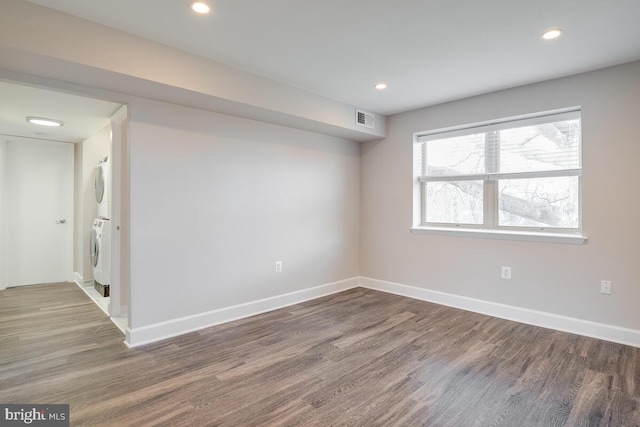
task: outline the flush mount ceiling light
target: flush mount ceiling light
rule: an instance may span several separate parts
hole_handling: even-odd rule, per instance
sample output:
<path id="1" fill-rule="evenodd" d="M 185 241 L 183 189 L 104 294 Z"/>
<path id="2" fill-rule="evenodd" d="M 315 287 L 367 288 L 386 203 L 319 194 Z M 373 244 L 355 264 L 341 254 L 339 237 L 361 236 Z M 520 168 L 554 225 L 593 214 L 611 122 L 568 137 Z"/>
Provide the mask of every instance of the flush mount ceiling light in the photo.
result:
<path id="1" fill-rule="evenodd" d="M 544 32 L 542 36 L 542 38 L 546 40 L 550 40 L 558 38 L 562 33 L 562 29 L 558 28 L 554 28 L 556 29 L 551 29 Z"/>
<path id="2" fill-rule="evenodd" d="M 388 84 L 380 82 L 382 83 L 378 83 L 373 87 L 378 90 L 383 90 L 387 88 L 387 85 Z"/>
<path id="3" fill-rule="evenodd" d="M 29 116 L 27 118 L 26 116 L 26 121 L 32 124 L 41 125 L 41 126 L 58 127 L 63 126 L 63 122 L 58 120 L 39 117 Z"/>
<path id="4" fill-rule="evenodd" d="M 191 5 L 192 10 L 200 14 L 206 14 L 210 12 L 210 6 L 207 4 L 203 2 L 193 2 Z"/>

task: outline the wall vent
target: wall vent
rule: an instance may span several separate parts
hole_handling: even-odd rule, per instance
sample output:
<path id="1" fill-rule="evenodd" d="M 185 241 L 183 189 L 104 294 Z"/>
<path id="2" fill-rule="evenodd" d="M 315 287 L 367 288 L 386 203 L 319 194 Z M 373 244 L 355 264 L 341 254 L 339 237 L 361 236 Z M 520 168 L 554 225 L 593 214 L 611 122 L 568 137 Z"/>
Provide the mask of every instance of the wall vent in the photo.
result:
<path id="1" fill-rule="evenodd" d="M 365 112 L 360 110 L 356 110 L 356 122 L 357 124 L 368 128 L 373 129 L 375 128 L 374 121 L 374 115 L 371 113 Z"/>

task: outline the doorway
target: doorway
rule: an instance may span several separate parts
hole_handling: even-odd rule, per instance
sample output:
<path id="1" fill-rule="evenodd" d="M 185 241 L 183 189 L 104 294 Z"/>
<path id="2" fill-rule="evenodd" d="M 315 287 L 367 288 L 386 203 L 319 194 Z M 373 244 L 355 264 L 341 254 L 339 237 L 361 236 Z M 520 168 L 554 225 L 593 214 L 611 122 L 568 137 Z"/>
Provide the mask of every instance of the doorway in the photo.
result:
<path id="1" fill-rule="evenodd" d="M 0 98 L 4 100 L 0 108 L 0 292 L 7 287 L 47 283 L 74 282 L 88 294 L 88 287 L 93 285 L 94 273 L 91 261 L 90 238 L 93 224 L 98 215 L 98 204 L 95 199 L 94 178 L 100 159 L 111 158 L 115 175 L 121 173 L 122 152 L 126 150 L 128 110 L 122 104 L 91 98 L 18 82 L 0 80 Z M 118 259 L 115 266 L 118 270 L 109 284 L 117 298 L 115 305 L 108 302 L 101 307 L 124 333 L 128 323 L 128 289 L 120 289 L 120 258 L 126 258 L 127 254 L 120 250 L 120 217 L 121 177 L 111 175 L 109 179 L 109 197 L 113 199 L 114 225 L 107 237 L 112 239 L 111 250 L 101 255 Z M 55 119 L 60 124 L 56 127 L 44 127 L 27 123 L 26 116 Z"/>

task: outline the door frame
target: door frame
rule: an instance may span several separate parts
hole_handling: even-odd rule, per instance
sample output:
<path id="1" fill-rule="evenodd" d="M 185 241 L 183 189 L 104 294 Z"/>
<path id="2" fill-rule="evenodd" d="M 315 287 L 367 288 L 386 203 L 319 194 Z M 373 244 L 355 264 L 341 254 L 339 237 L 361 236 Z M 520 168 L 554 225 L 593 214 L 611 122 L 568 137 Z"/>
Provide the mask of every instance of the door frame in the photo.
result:
<path id="1" fill-rule="evenodd" d="M 0 135 L 0 291 L 4 290 L 7 286 L 6 266 L 8 261 L 7 244 L 7 235 L 8 231 L 6 223 L 7 211 L 6 206 L 7 188 L 6 184 L 7 180 L 6 168 L 7 144 L 6 138 L 4 135 Z"/>
<path id="2" fill-rule="evenodd" d="M 111 282 L 110 286 L 109 315 L 113 317 L 125 317 L 129 320 L 129 304 L 123 304 L 122 301 L 130 301 L 128 282 L 128 266 L 127 259 L 121 256 L 129 251 L 122 251 L 123 242 L 127 246 L 128 224 L 128 214 L 123 215 L 122 203 L 123 199 L 123 193 L 128 194 L 128 190 L 124 187 L 128 185 L 128 164 L 126 160 L 128 143 L 128 105 L 123 105 L 111 116 L 111 149 L 110 153 L 111 165 L 110 181 L 111 200 L 111 212 L 110 216 L 111 224 L 111 252 L 110 271 Z"/>
<path id="3" fill-rule="evenodd" d="M 129 144 L 130 102 L 133 96 L 95 87 L 13 71 L 0 70 L 0 79 L 18 84 L 38 87 L 44 89 L 65 92 L 85 97 L 94 98 L 121 104 L 123 106 L 111 117 L 121 114 L 121 123 L 122 137 L 112 142 L 112 149 L 116 149 L 112 153 L 111 172 L 112 186 L 111 204 L 112 214 L 118 215 L 122 223 L 118 223 L 114 220 L 111 227 L 112 239 L 111 245 L 112 263 L 116 260 L 117 267 L 120 271 L 118 275 L 112 273 L 112 277 L 120 288 L 125 285 L 124 292 L 120 292 L 121 298 L 123 294 L 128 305 L 121 304 L 119 308 L 120 316 L 127 318 L 127 329 L 131 324 L 131 292 L 130 269 L 130 235 L 129 220 L 130 204 Z M 74 272 L 73 280 L 83 290 L 84 285 Z M 2 290 L 2 277 L 0 272 L 0 290 Z M 82 258 L 89 255 L 82 251 Z M 113 177 L 117 174 L 117 182 Z M 109 315 L 114 317 L 110 310 Z"/>

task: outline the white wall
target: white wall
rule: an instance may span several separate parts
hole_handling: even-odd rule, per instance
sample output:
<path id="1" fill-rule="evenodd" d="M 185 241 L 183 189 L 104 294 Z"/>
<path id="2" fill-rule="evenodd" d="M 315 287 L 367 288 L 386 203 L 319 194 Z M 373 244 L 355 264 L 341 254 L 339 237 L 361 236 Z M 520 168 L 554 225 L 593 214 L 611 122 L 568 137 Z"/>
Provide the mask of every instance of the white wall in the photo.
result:
<path id="1" fill-rule="evenodd" d="M 311 287 L 356 276 L 359 272 L 359 145 L 354 142 L 279 126 L 151 101 L 138 100 L 130 105 L 131 255 L 131 312 L 130 325 L 134 328 Z M 275 274 L 274 263 L 277 259 L 284 261 L 284 272 Z"/>
<path id="2" fill-rule="evenodd" d="M 638 196 L 640 147 L 640 62 L 575 76 L 507 90 L 396 115 L 388 119 L 387 139 L 365 143 L 361 151 L 362 190 L 361 219 L 361 274 L 366 277 L 557 314 L 640 330 L 640 243 L 640 200 Z M 582 106 L 583 152 L 583 229 L 589 239 L 586 245 L 580 246 L 410 234 L 412 215 L 412 133 L 420 131 L 572 106 Z M 613 295 L 605 296 L 599 293 L 600 279 L 613 280 Z M 502 264 L 513 268 L 513 279 L 509 281 L 499 279 Z"/>
<path id="3" fill-rule="evenodd" d="M 93 275 L 89 252 L 89 244 L 93 221 L 97 216 L 97 205 L 94 187 L 95 172 L 100 160 L 110 154 L 110 148 L 111 140 L 110 136 L 111 126 L 107 125 L 93 136 L 82 142 L 82 183 L 81 196 L 82 214 L 80 218 L 82 222 L 82 248 L 75 247 L 80 251 L 82 258 L 82 271 L 75 271 L 82 275 L 84 281 L 88 281 L 93 280 Z"/>

